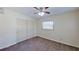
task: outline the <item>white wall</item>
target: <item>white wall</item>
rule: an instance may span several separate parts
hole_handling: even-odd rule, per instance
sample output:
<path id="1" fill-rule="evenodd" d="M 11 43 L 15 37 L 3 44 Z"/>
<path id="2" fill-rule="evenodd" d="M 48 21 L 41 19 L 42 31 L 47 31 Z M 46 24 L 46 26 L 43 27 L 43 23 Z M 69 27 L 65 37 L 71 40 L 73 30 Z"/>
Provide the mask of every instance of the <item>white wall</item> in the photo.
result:
<path id="1" fill-rule="evenodd" d="M 77 47 L 79 47 L 79 34 L 78 36 L 79 32 L 79 29 L 78 31 L 79 27 L 79 20 L 78 22 L 79 18 L 79 11 L 72 11 L 74 12 L 69 12 L 57 15 L 54 15 L 50 17 L 41 19 L 37 21 L 38 26 L 37 24 L 38 30 L 38 36 L 39 36 L 52 40 L 63 43 L 69 45 Z M 44 21 L 48 21 L 46 20 L 53 20 L 54 22 L 54 31 L 52 30 L 43 30 L 42 28 L 42 24 L 40 24 Z"/>
<path id="2" fill-rule="evenodd" d="M 0 48 L 3 48 L 9 46 L 9 45 L 17 43 L 16 42 L 16 24 L 15 15 L 14 17 L 15 13 L 12 12 L 7 10 L 6 11 L 5 9 L 3 14 L 0 14 Z"/>
<path id="3" fill-rule="evenodd" d="M 22 14 L 18 13 L 14 11 L 12 11 L 6 8 L 4 8 L 4 14 L 0 14 L 0 49 L 5 48 L 14 44 L 16 44 L 16 43 L 24 40 L 32 37 L 36 35 L 36 29 L 35 31 L 36 25 L 35 27 L 35 22 L 33 21 L 36 21 Z M 22 24 L 22 25 L 21 26 L 21 24 Z M 21 29 L 20 30 L 20 28 L 21 28 Z"/>

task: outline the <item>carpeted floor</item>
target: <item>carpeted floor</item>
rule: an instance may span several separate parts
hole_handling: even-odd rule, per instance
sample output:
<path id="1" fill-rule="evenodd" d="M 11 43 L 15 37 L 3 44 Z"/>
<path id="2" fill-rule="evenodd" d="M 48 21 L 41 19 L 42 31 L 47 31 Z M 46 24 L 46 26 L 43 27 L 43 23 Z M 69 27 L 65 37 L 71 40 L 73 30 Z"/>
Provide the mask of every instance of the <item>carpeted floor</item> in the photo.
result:
<path id="1" fill-rule="evenodd" d="M 55 42 L 55 41 L 48 40 L 40 37 L 34 37 L 36 38 L 32 38 L 28 40 L 26 40 L 17 44 L 7 48 L 0 50 L 3 51 L 79 51 L 79 49 L 74 47 L 63 44 Z"/>

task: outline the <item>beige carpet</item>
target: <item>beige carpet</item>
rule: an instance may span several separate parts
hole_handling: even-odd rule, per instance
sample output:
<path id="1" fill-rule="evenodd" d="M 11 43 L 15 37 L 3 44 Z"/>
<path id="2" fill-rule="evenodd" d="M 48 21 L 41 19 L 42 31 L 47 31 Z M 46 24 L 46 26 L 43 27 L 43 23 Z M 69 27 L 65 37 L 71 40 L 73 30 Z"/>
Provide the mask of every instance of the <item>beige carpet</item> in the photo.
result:
<path id="1" fill-rule="evenodd" d="M 78 51 L 79 49 L 74 47 L 69 46 L 64 44 L 58 43 L 54 41 L 49 40 L 39 37 L 35 37 L 33 38 L 32 38 L 28 40 L 26 40 L 17 44 L 7 48 L 0 50 L 3 51 Z"/>

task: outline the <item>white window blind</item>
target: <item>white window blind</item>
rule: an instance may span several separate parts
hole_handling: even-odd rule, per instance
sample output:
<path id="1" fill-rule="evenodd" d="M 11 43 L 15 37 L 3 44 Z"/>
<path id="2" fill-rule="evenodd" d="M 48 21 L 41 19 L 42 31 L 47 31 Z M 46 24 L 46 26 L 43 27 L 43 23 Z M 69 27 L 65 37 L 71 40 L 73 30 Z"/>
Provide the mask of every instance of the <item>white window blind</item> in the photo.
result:
<path id="1" fill-rule="evenodd" d="M 53 30 L 53 21 L 43 21 L 42 24 L 42 28 L 45 29 L 49 29 Z"/>

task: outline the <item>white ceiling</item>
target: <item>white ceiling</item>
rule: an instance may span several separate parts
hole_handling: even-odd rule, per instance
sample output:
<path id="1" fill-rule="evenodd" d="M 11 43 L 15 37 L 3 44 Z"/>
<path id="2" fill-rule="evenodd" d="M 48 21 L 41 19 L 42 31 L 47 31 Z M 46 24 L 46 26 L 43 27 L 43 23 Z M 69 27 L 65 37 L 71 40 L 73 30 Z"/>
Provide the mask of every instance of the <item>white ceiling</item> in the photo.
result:
<path id="1" fill-rule="evenodd" d="M 20 13 L 25 14 L 25 15 L 35 19 L 38 19 L 49 16 L 56 14 L 63 13 L 75 10 L 79 9 L 76 7 L 51 7 L 46 10 L 48 11 L 52 14 L 48 15 L 40 16 L 36 14 L 33 13 L 38 12 L 37 10 L 32 7 L 9 7 L 9 9 L 13 10 Z"/>

